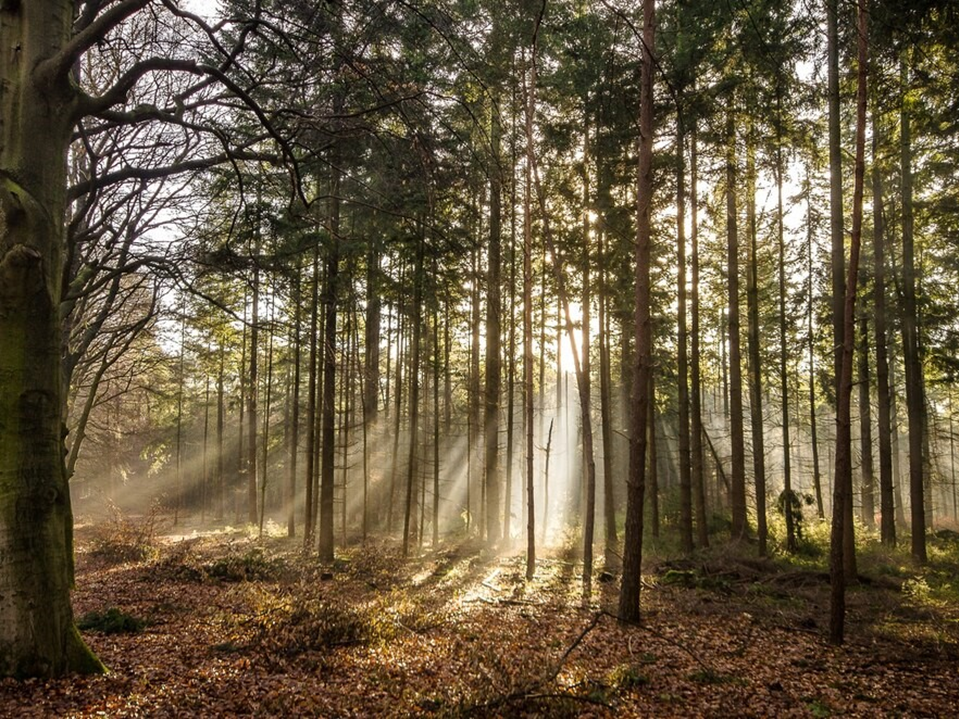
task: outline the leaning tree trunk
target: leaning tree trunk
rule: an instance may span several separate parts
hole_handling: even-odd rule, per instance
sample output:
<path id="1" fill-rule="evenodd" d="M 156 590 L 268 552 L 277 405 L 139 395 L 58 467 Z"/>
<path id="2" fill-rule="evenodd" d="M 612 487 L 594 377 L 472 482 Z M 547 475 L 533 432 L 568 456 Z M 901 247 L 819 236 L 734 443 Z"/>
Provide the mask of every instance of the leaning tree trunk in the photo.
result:
<path id="1" fill-rule="evenodd" d="M 70 671 L 99 672 L 104 668 L 83 643 L 74 625 L 69 593 L 73 578 L 72 514 L 63 456 L 62 418 L 61 339 L 59 319 L 65 239 L 63 219 L 66 207 L 67 149 L 77 112 L 77 96 L 65 73 L 57 74 L 53 59 L 70 37 L 73 5 L 70 0 L 35 0 L 0 4 L 0 272 L 0 604 L 0 676 L 56 676 Z"/>

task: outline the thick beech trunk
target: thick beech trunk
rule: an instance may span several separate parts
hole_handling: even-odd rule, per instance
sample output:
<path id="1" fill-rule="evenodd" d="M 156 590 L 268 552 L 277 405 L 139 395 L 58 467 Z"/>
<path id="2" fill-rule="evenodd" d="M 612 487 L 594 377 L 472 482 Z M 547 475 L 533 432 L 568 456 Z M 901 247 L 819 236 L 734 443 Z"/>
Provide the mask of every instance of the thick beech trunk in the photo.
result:
<path id="1" fill-rule="evenodd" d="M 34 0 L 0 3 L 0 339 L 0 676 L 57 676 L 70 671 L 99 672 L 104 668 L 85 646 L 74 625 L 70 597 L 73 574 L 72 515 L 63 451 L 60 307 L 65 240 L 63 220 L 66 206 L 66 155 L 77 108 L 74 87 L 65 75 L 55 75 L 49 64 L 70 37 L 74 3 L 70 0 Z"/>

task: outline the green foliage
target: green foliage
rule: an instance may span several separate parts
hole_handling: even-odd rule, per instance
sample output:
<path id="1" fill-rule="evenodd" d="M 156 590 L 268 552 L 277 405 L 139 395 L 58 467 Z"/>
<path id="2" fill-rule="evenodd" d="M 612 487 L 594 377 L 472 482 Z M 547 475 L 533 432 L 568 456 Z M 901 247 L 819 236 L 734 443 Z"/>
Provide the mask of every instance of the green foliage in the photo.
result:
<path id="1" fill-rule="evenodd" d="M 734 676 L 721 674 L 711 669 L 702 669 L 690 674 L 689 679 L 697 683 L 714 685 L 741 682 L 742 680 Z"/>
<path id="2" fill-rule="evenodd" d="M 833 712 L 829 705 L 822 700 L 818 699 L 807 699 L 806 704 L 807 708 L 812 715 L 818 719 L 823 719 L 832 716 Z"/>
<path id="3" fill-rule="evenodd" d="M 637 667 L 627 664 L 620 664 L 613 668 L 609 673 L 607 677 L 607 681 L 610 686 L 616 689 L 627 689 L 644 686 L 650 684 L 650 679 L 639 671 Z"/>
<path id="4" fill-rule="evenodd" d="M 262 580 L 267 581 L 278 579 L 284 576 L 287 571 L 287 566 L 282 558 L 267 556 L 260 548 L 254 548 L 242 554 L 230 554 L 207 564 L 203 568 L 207 576 L 224 581 L 231 582 L 258 581 Z"/>
<path id="5" fill-rule="evenodd" d="M 116 607 L 110 607 L 102 612 L 93 611 L 85 614 L 77 620 L 77 626 L 80 630 L 89 631 L 94 631 L 104 634 L 135 634 L 141 632 L 146 627 L 146 622 L 120 610 Z"/>

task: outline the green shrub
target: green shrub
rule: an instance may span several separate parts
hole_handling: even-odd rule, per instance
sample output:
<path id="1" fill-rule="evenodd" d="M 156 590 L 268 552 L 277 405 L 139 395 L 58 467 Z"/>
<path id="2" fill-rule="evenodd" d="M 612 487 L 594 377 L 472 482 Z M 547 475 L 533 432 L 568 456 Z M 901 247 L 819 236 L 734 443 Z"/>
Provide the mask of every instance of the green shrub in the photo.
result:
<path id="1" fill-rule="evenodd" d="M 77 621 L 77 626 L 80 630 L 89 631 L 94 631 L 105 634 L 140 633 L 146 625 L 144 621 L 122 611 L 115 607 L 111 607 L 102 612 L 92 611 L 81 616 Z"/>
<path id="2" fill-rule="evenodd" d="M 209 577 L 229 582 L 234 582 L 264 580 L 268 581 L 279 578 L 286 571 L 286 566 L 282 559 L 265 556 L 262 550 L 255 548 L 240 555 L 232 554 L 214 561 L 203 568 Z"/>

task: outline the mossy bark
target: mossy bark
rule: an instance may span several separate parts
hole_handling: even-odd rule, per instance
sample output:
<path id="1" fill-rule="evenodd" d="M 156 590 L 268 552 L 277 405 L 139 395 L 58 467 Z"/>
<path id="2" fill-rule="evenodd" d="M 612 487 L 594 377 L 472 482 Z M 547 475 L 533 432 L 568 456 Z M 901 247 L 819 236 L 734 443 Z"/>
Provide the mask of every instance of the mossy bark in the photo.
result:
<path id="1" fill-rule="evenodd" d="M 69 78 L 52 73 L 51 62 L 70 37 L 73 6 L 72 0 L 33 0 L 0 4 L 0 676 L 56 676 L 70 671 L 99 672 L 104 668 L 84 644 L 74 625 L 69 593 L 73 578 L 72 515 L 64 462 L 59 318 L 63 265 L 67 150 L 78 98 Z"/>

